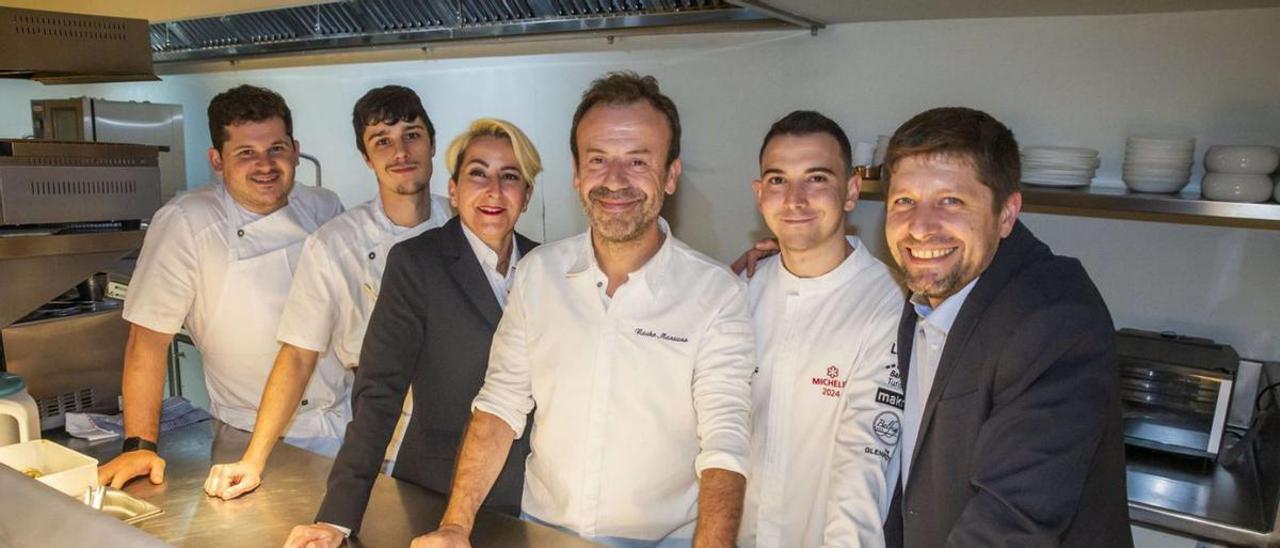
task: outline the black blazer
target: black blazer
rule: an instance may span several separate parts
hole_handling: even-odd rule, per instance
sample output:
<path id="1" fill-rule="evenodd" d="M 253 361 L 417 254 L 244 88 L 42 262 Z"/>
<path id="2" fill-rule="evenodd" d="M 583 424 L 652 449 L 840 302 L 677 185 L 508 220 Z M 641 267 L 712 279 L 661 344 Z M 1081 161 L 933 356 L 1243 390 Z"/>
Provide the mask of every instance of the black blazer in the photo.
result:
<path id="1" fill-rule="evenodd" d="M 1131 547 L 1132 541 L 1128 516 L 1119 376 L 1112 320 L 1100 295 L 1077 259 L 1057 256 L 1018 221 L 964 303 L 948 335 L 923 415 L 907 485 L 899 483 L 885 528 L 888 546 L 927 547 L 958 546 L 1034 546 Z M 898 335 L 899 366 L 906 382 L 917 316 L 909 302 L 903 312 Z"/>
<path id="2" fill-rule="evenodd" d="M 502 312 L 479 262 L 466 239 L 457 216 L 443 226 L 397 244 L 389 252 L 381 290 L 366 332 L 352 394 L 354 415 L 330 473 L 325 496 L 315 520 L 359 530 L 371 490 L 400 414 L 408 387 L 413 386 L 414 404 L 392 475 L 396 478 L 447 495 L 461 438 L 471 416 L 470 404 L 482 385 L 487 366 L 491 340 Z M 518 516 L 522 491 L 525 459 L 529 452 L 526 434 L 513 445 L 509 458 L 484 505 Z M 516 233 L 516 243 L 522 257 L 538 244 Z"/>

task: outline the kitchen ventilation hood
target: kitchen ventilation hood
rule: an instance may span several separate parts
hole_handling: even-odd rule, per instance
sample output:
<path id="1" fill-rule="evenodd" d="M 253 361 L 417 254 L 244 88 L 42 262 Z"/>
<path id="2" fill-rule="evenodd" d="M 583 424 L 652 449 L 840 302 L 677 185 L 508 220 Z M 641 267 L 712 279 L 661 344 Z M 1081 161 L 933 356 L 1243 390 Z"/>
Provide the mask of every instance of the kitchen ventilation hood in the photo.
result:
<path id="1" fill-rule="evenodd" d="M 47 84 L 89 83 L 158 80 L 153 71 L 147 20 L 130 19 L 0 7 L 0 77 L 30 79 Z"/>
<path id="2" fill-rule="evenodd" d="M 536 36 L 592 33 L 609 35 L 630 32 L 651 32 L 659 28 L 715 28 L 728 31 L 755 28 L 798 27 L 815 31 L 824 25 L 772 8 L 758 0 L 343 0 L 271 10 L 151 24 L 151 45 L 156 63 L 219 60 L 378 46 L 386 47 L 427 45 L 466 40 L 504 40 Z"/>

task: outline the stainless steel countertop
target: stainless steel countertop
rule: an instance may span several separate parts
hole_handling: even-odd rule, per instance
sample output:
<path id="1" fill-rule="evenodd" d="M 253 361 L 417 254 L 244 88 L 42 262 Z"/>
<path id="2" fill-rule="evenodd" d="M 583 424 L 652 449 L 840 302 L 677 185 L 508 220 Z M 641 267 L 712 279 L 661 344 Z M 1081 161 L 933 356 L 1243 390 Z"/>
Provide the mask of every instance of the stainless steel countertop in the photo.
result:
<path id="1" fill-rule="evenodd" d="M 1136 448 L 1128 448 L 1126 458 L 1129 511 L 1131 521 L 1204 539 L 1236 545 L 1263 546 L 1280 546 L 1280 531 L 1275 530 L 1276 508 L 1265 508 L 1252 454 L 1247 454 L 1238 465 L 1228 469 L 1214 463 L 1176 457 Z"/>
<path id="2" fill-rule="evenodd" d="M 312 523 L 324 494 L 332 460 L 280 442 L 264 470 L 262 485 L 254 492 L 229 502 L 205 496 L 202 488 L 211 464 L 237 461 L 251 436 L 215 420 L 194 424 L 162 435 L 159 452 L 166 460 L 165 482 L 157 486 L 140 477 L 124 487 L 126 492 L 160 507 L 165 513 L 136 524 L 141 530 L 166 541 L 186 547 L 219 546 L 281 546 L 294 525 Z M 446 502 L 443 496 L 381 474 L 376 480 L 361 530 L 348 544 L 359 547 L 406 547 L 414 536 L 433 529 L 441 517 Z M 477 519 L 472 541 L 474 546 L 529 547 L 546 546 L 567 547 L 596 545 L 558 530 L 483 510 Z M 46 433 L 48 438 L 105 462 L 119 453 L 119 439 L 95 444 L 58 434 Z"/>

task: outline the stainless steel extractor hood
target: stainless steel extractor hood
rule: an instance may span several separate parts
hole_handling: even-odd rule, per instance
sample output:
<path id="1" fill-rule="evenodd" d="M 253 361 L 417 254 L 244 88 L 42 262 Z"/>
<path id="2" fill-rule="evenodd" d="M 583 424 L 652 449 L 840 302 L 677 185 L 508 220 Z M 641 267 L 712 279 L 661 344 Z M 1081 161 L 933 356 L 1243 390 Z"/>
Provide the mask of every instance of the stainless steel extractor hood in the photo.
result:
<path id="1" fill-rule="evenodd" d="M 803 28 L 815 31 L 824 25 L 775 9 L 761 0 L 343 0 L 248 13 L 151 24 L 152 47 L 156 63 L 176 63 L 374 47 L 420 46 L 463 41 L 508 40 L 552 35 L 615 34 L 657 32 L 661 29 L 698 29 L 741 30 L 765 28 Z"/>
<path id="2" fill-rule="evenodd" d="M 153 70 L 147 20 L 96 16 L 0 7 L 0 77 L 30 79 L 47 84 L 65 84 L 157 80 Z"/>

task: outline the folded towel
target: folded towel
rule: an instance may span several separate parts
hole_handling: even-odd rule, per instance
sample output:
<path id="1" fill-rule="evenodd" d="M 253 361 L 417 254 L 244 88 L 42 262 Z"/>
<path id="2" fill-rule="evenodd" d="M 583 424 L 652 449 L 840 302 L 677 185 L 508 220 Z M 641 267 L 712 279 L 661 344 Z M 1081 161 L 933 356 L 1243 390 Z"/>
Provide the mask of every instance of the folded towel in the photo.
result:
<path id="1" fill-rule="evenodd" d="M 66 430 L 69 435 L 93 441 L 109 439 L 123 435 L 123 413 L 111 415 L 92 413 L 66 413 Z M 208 412 L 194 406 L 183 397 L 174 397 L 163 400 L 161 412 L 160 434 L 185 426 L 213 418 Z"/>

